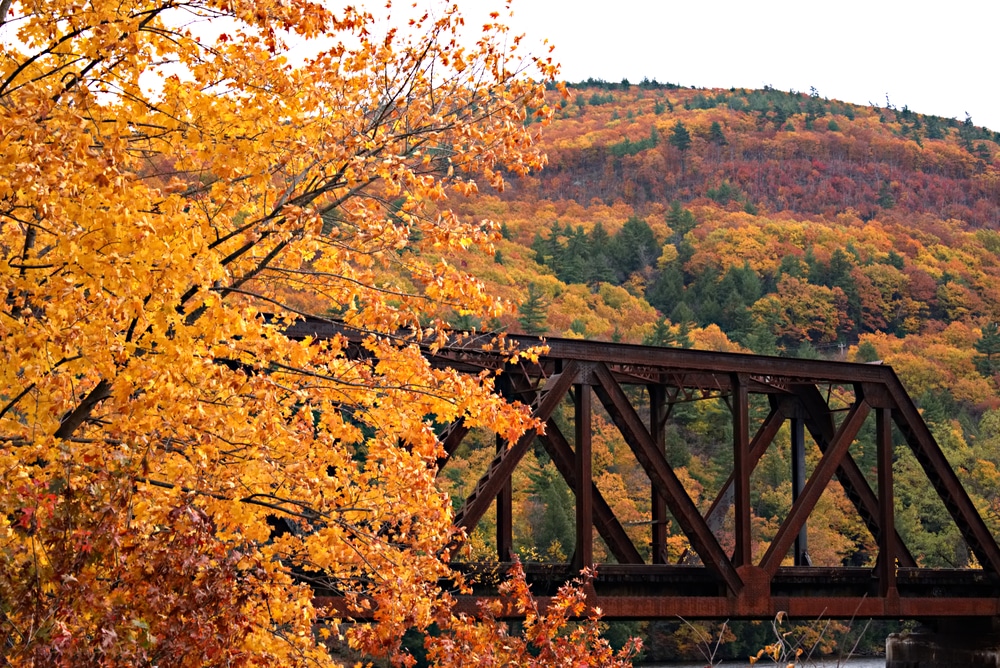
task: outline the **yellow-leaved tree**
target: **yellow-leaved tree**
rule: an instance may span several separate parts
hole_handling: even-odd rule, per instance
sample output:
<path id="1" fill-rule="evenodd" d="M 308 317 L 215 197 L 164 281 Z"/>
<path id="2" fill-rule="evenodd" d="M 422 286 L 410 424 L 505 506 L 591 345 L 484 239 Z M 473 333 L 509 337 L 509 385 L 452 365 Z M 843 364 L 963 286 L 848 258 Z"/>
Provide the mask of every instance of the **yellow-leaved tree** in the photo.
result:
<path id="1" fill-rule="evenodd" d="M 412 341 L 436 326 L 433 314 L 447 307 L 489 319 L 504 307 L 440 257 L 473 244 L 488 247 L 496 231 L 489 222 L 459 220 L 446 209 L 449 192 L 475 192 L 476 178 L 501 187 L 503 173 L 523 173 L 542 166 L 524 115 L 548 116 L 541 83 L 556 73 L 550 59 L 524 56 L 496 14 L 468 41 L 461 40 L 462 17 L 453 5 L 391 25 L 352 7 L 331 10 L 310 0 L 0 0 L 0 579 L 0 651 L 14 665 L 284 665 L 329 663 L 308 579 L 323 573 L 378 620 L 351 636 L 357 649 L 407 660 L 397 649 L 404 630 L 455 620 L 438 578 L 447 577 L 452 514 L 449 499 L 435 486 L 436 426 L 459 418 L 511 438 L 529 425 L 528 415 L 496 397 L 489 377 L 468 377 L 429 367 Z M 347 339 L 295 340 L 286 336 L 287 325 L 300 315 L 332 314 L 364 340 L 362 354 L 347 354 Z M 315 45 L 293 66 L 287 46 Z"/>

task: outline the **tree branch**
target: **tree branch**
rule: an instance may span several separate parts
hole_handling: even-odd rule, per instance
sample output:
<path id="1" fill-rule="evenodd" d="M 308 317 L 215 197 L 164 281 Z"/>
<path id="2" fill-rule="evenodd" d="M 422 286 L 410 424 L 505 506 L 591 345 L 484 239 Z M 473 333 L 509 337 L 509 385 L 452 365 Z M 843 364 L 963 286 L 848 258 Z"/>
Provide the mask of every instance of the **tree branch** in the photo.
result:
<path id="1" fill-rule="evenodd" d="M 103 378 L 91 391 L 78 406 L 63 419 L 58 430 L 54 434 L 57 438 L 68 439 L 82 424 L 90 415 L 97 404 L 110 396 L 111 383 Z"/>

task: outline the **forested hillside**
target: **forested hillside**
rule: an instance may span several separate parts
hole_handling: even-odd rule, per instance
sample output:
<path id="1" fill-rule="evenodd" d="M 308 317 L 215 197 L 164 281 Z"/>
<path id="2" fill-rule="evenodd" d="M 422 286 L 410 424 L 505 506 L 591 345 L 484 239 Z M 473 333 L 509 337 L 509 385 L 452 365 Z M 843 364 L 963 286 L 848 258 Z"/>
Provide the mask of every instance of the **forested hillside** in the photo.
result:
<path id="1" fill-rule="evenodd" d="M 500 226 L 494 254 L 474 253 L 458 261 L 496 292 L 519 306 L 505 318 L 486 323 L 457 313 L 446 314 L 454 326 L 664 345 L 891 364 L 901 377 L 996 533 L 1000 534 L 1000 214 L 1000 135 L 965 119 L 941 118 L 894 106 L 858 106 L 825 99 L 820 94 L 758 90 L 697 90 L 645 81 L 635 85 L 590 81 L 548 93 L 556 118 L 539 132 L 549 166 L 533 176 L 510 179 L 502 193 L 487 188 L 451 205 L 468 217 L 493 219 Z M 667 434 L 668 457 L 694 494 L 708 506 L 728 472 L 731 438 L 728 410 L 721 401 L 689 403 L 673 415 Z M 573 542 L 573 498 L 540 448 L 517 483 L 515 540 L 523 555 L 567 558 Z M 896 464 L 899 530 L 921 564 L 966 567 L 971 559 L 943 507 L 927 490 L 915 461 L 900 452 Z M 631 519 L 636 546 L 648 548 L 649 482 L 613 428 L 598 417 L 594 446 L 599 485 L 620 517 Z M 863 565 L 875 558 L 874 542 L 841 493 L 826 493 L 809 528 L 813 563 Z M 757 468 L 753 493 L 756 539 L 764 548 L 791 502 L 787 452 L 770 452 Z M 692 629 L 680 623 L 630 628 L 645 635 L 650 658 L 672 657 L 696 644 Z M 491 454 L 486 445 L 464 449 L 448 474 L 453 493 L 461 498 Z M 771 629 L 748 625 L 727 645 L 735 655 L 759 648 Z M 486 550 L 493 529 L 486 526 L 480 534 Z M 677 536 L 676 555 L 685 548 Z"/>

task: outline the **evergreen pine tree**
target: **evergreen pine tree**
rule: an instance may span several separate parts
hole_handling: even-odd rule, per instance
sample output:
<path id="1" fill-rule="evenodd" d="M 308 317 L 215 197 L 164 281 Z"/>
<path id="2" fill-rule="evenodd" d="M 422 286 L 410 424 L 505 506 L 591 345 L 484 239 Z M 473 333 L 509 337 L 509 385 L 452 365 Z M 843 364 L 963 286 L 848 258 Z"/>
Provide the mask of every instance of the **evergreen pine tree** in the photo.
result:
<path id="1" fill-rule="evenodd" d="M 992 377 L 1000 372 L 1000 327 L 995 321 L 982 327 L 982 336 L 974 345 L 975 350 L 981 354 L 974 356 L 974 363 L 981 376 Z"/>
<path id="2" fill-rule="evenodd" d="M 665 319 L 657 319 L 654 329 L 643 338 L 643 345 L 663 347 L 675 347 L 677 344 L 677 337 L 671 330 L 669 320 Z"/>
<path id="3" fill-rule="evenodd" d="M 538 505 L 538 510 L 531 523 L 533 544 L 545 554 L 560 559 L 566 559 L 572 551 L 575 540 L 575 508 L 573 496 L 566 483 L 551 464 L 545 464 L 536 474 L 530 474 L 532 498 Z"/>
<path id="4" fill-rule="evenodd" d="M 530 283 L 528 287 L 528 296 L 525 302 L 519 305 L 518 310 L 519 314 L 518 321 L 526 334 L 535 335 L 542 334 L 547 331 L 547 305 L 544 300 L 542 291 L 536 283 Z"/>
<path id="5" fill-rule="evenodd" d="M 681 121 L 677 121 L 673 128 L 671 135 L 669 139 L 669 143 L 680 151 L 681 155 L 681 171 L 683 176 L 686 170 L 685 159 L 686 153 L 690 148 L 692 142 L 690 133 Z"/>
<path id="6" fill-rule="evenodd" d="M 683 208 L 679 200 L 673 200 L 671 207 L 665 217 L 666 222 L 673 232 L 675 240 L 679 240 L 695 227 L 697 221 L 691 212 Z"/>
<path id="7" fill-rule="evenodd" d="M 720 146 L 727 145 L 728 143 L 724 133 L 720 124 L 718 121 L 713 121 L 709 133 L 709 140 L 714 143 Z"/>
<path id="8" fill-rule="evenodd" d="M 670 144 L 683 153 L 689 150 L 692 142 L 690 134 L 686 127 L 681 121 L 677 121 L 672 130 L 671 136 L 669 140 Z"/>
<path id="9" fill-rule="evenodd" d="M 895 201 L 892 195 L 891 187 L 888 181 L 883 181 L 879 190 L 877 202 L 880 207 L 884 209 L 890 209 L 895 205 Z"/>

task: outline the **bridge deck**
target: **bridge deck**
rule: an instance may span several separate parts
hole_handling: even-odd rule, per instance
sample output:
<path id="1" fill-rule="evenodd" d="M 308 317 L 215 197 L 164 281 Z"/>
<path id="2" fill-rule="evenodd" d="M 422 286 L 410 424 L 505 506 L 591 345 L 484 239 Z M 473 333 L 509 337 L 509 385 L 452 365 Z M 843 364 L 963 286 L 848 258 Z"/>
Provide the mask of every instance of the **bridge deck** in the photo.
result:
<path id="1" fill-rule="evenodd" d="M 600 607 L 607 619 L 768 619 L 783 611 L 796 618 L 912 618 L 979 617 L 1000 615 L 1000 577 L 981 570 L 906 568 L 896 569 L 896 594 L 880 598 L 878 581 L 872 568 L 816 567 L 780 567 L 767 586 L 750 598 L 727 596 L 725 590 L 706 568 L 698 566 L 601 564 L 597 568 L 597 575 L 588 594 L 591 604 Z M 558 588 L 575 574 L 570 564 L 525 564 L 525 573 L 534 593 L 544 598 L 553 596 Z M 464 609 L 474 609 L 476 600 L 496 596 L 497 569 L 485 571 L 482 583 L 475 586 L 473 597 L 459 598 Z M 484 572 L 482 566 L 468 571 Z"/>

